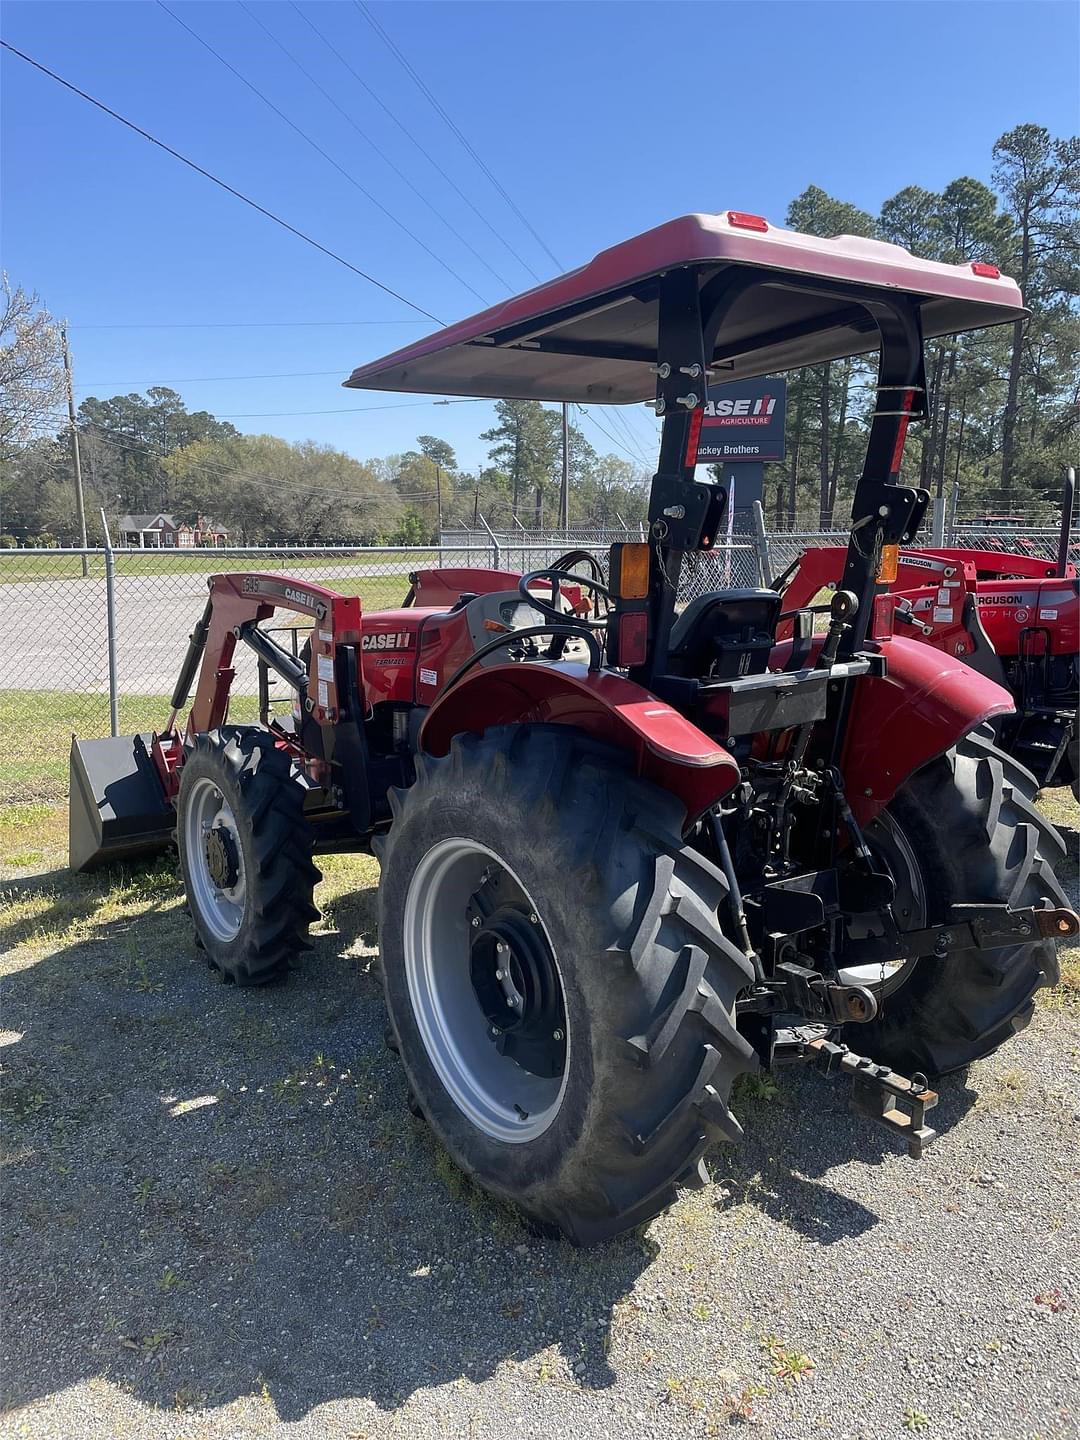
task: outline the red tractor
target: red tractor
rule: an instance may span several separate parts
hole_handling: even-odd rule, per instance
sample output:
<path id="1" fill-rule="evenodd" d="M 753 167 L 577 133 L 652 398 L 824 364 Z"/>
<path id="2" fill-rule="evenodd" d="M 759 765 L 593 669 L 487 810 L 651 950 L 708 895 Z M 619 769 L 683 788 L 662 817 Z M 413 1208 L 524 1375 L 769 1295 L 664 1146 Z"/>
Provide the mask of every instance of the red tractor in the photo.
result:
<path id="1" fill-rule="evenodd" d="M 757 1068 L 804 1062 L 851 1083 L 854 1105 L 918 1153 L 933 1137 L 929 1081 L 991 1052 L 1028 1021 L 1037 989 L 1056 980 L 1055 942 L 1079 929 L 1052 872 L 1062 843 L 1033 805 L 1035 781 L 995 744 L 990 725 L 1013 709 L 1010 693 L 957 658 L 894 630 L 895 602 L 883 577 L 899 546 L 915 536 L 929 497 L 900 478 L 905 432 L 924 413 L 923 337 L 1012 321 L 1024 312 L 1016 285 L 989 266 L 935 264 L 870 239 L 803 237 L 741 212 L 683 217 L 606 251 L 575 271 L 353 372 L 351 387 L 594 403 L 653 403 L 664 422 L 645 543 L 613 545 L 607 573 L 420 572 L 402 608 L 364 615 L 359 601 L 304 581 L 259 574 L 215 576 L 160 734 L 73 745 L 71 847 L 76 867 L 176 842 L 197 942 L 225 979 L 252 985 L 280 978 L 307 941 L 319 852 L 373 846 L 381 861 L 378 934 L 390 1031 L 416 1107 L 463 1171 L 538 1222 L 585 1244 L 642 1223 L 703 1178 L 706 1147 L 742 1134 L 731 1104 L 733 1082 Z M 725 493 L 694 475 L 707 383 L 821 362 L 879 349 L 878 399 L 853 508 L 852 536 L 824 635 L 797 617 L 795 637 L 777 640 L 783 598 L 773 590 L 713 591 L 678 609 L 681 565 L 721 534 Z M 236 646 L 253 649 L 263 675 L 261 725 L 228 722 Z M 284 609 L 310 621 L 310 643 L 297 660 L 263 623 Z M 265 699 L 270 671 L 296 692 L 293 720 L 275 720 Z"/>
<path id="2" fill-rule="evenodd" d="M 905 631 L 947 655 L 957 657 L 1012 693 L 1015 709 L 993 721 L 998 744 L 1026 766 L 1042 786 L 1069 784 L 1077 798 L 1080 779 L 1080 584 L 1075 566 L 1069 561 L 1071 516 L 1075 487 L 1075 473 L 1070 469 L 1064 492 L 1061 531 L 1056 564 L 1032 555 L 974 549 L 903 549 L 890 588 L 897 607 L 895 619 Z M 775 584 L 783 589 L 785 609 L 795 612 L 838 584 L 847 554 L 840 546 L 807 550 Z"/>

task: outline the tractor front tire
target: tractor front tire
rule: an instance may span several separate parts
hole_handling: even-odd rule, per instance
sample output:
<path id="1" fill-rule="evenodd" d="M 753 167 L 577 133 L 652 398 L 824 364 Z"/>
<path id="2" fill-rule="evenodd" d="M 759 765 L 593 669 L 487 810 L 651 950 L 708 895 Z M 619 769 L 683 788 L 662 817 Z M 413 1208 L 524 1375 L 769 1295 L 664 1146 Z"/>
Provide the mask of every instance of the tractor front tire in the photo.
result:
<path id="1" fill-rule="evenodd" d="M 683 804 L 629 772 L 619 753 L 563 726 L 512 726 L 456 737 L 446 757 L 418 756 L 416 784 L 393 795 L 394 822 L 377 848 L 382 864 L 379 912 L 384 986 L 393 1035 L 414 1101 L 456 1164 L 480 1186 L 522 1209 L 533 1221 L 580 1244 L 596 1243 L 650 1219 L 674 1200 L 678 1185 L 700 1185 L 703 1153 L 711 1140 L 742 1135 L 727 1103 L 734 1079 L 757 1066 L 754 1049 L 735 1029 L 735 997 L 753 980 L 750 964 L 719 928 L 728 890 L 721 871 L 682 842 Z"/>
<path id="2" fill-rule="evenodd" d="M 182 769 L 177 806 L 177 838 L 182 874 L 197 941 L 211 967 L 227 981 L 246 986 L 262 985 L 283 978 L 296 954 L 309 948 L 308 924 L 319 916 L 313 902 L 313 889 L 320 876 L 312 860 L 312 839 L 303 811 L 303 790 L 285 753 L 276 748 L 271 734 L 257 727 L 230 726 L 198 735 Z"/>
<path id="3" fill-rule="evenodd" d="M 887 809 L 889 820 L 906 839 L 909 854 L 916 855 L 925 916 L 905 929 L 945 922 L 951 905 L 986 903 L 1022 908 L 1048 901 L 1054 908 L 1068 905 L 1051 866 L 1066 853 L 1058 833 L 1033 805 L 1038 786 L 1033 776 L 983 734 L 974 733 L 910 778 Z M 848 1027 L 844 1038 L 851 1047 L 908 1074 L 918 1070 L 932 1077 L 958 1071 L 994 1051 L 1030 1021 L 1038 988 L 1057 984 L 1059 973 L 1054 940 L 1040 940 L 990 949 L 955 949 L 944 959 L 930 955 L 909 962 L 909 976 L 891 993 L 885 993 L 877 1019 L 867 1024 Z M 874 846 L 875 826 L 867 829 L 867 840 Z"/>

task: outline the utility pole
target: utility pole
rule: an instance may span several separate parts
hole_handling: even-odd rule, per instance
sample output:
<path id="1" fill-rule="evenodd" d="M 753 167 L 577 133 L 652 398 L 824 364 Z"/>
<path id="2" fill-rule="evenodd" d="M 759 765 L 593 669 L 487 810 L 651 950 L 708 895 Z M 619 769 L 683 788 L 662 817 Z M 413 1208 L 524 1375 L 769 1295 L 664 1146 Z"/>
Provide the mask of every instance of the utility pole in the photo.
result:
<path id="1" fill-rule="evenodd" d="M 479 482 L 475 485 L 474 498 L 473 530 L 479 528 L 479 493 L 480 487 Z"/>
<path id="2" fill-rule="evenodd" d="M 562 402 L 562 473 L 560 497 L 559 525 L 564 530 L 569 529 L 568 512 L 569 486 L 569 453 L 568 444 L 569 440 L 568 409 L 567 402 Z"/>
<path id="3" fill-rule="evenodd" d="M 80 545 L 85 552 L 87 546 L 87 536 L 82 479 L 81 458 L 73 388 L 73 380 L 66 326 L 61 329 L 63 348 L 63 359 L 67 388 L 67 395 L 71 446 L 76 496 L 77 518 L 80 536 Z M 81 558 L 82 573 L 85 578 L 88 574 L 88 560 L 85 554 Z"/>
<path id="4" fill-rule="evenodd" d="M 435 461 L 436 467 L 437 522 L 437 542 L 439 549 L 439 563 L 442 564 L 443 517 L 442 504 L 441 473 L 441 466 Z"/>

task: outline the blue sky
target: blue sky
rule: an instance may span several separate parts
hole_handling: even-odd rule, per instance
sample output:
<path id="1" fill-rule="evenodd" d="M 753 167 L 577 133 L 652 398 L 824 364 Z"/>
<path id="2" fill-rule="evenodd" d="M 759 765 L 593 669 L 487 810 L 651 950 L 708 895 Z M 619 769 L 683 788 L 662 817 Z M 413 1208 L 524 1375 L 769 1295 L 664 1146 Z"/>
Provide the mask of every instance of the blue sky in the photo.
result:
<path id="1" fill-rule="evenodd" d="M 635 232 L 689 210 L 749 209 L 781 222 L 789 199 L 810 182 L 871 210 L 907 182 L 935 189 L 962 173 L 989 180 L 993 140 L 1012 125 L 1032 120 L 1063 136 L 1077 127 L 1080 8 L 1070 3 L 618 3 L 398 3 L 371 6 L 371 11 L 565 269 Z M 339 389 L 350 367 L 426 333 L 426 322 L 5 53 L 3 60 L 2 262 L 14 282 L 36 290 L 55 315 L 69 318 L 79 392 L 107 394 L 172 383 L 192 406 L 232 416 L 239 429 L 329 442 L 362 457 L 405 449 L 424 431 L 446 436 L 467 465 L 482 462 L 486 404 L 368 410 L 409 399 Z M 508 293 L 554 273 L 556 268 L 351 0 L 289 3 L 170 3 L 171 8 L 434 252 L 432 257 L 151 0 L 114 3 L 6 0 L 3 37 L 449 323 Z M 629 418 L 639 447 L 647 448 L 653 421 L 640 409 Z M 440 176 L 372 95 L 397 116 L 456 186 Z M 304 15 L 332 42 L 370 91 L 326 48 Z M 299 71 L 290 54 L 330 93 L 347 118 Z M 601 451 L 615 449 L 595 427 L 584 427 Z M 378 322 L 283 327 L 278 321 Z M 415 192 L 420 190 L 459 233 L 456 237 Z M 117 328 L 161 323 L 218 328 Z M 289 378 L 197 379 L 285 373 Z"/>

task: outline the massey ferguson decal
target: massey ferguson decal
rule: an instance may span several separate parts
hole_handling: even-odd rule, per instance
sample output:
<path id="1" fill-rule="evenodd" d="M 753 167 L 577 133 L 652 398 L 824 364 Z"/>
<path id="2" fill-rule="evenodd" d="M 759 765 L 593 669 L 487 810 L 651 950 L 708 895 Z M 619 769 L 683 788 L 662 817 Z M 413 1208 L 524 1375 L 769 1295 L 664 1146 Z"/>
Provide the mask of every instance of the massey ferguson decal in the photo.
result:
<path id="1" fill-rule="evenodd" d="M 710 462 L 779 461 L 784 459 L 784 429 L 786 405 L 786 381 L 782 379 L 755 379 L 709 387 L 703 411 L 697 457 L 699 463 Z"/>
<path id="2" fill-rule="evenodd" d="M 981 607 L 1006 607 L 1019 605 L 1034 609 L 1038 605 L 1066 604 L 1073 598 L 1074 592 L 1069 589 L 1041 586 L 1036 589 L 999 591 L 989 590 L 976 596 L 976 603 Z"/>
<path id="3" fill-rule="evenodd" d="M 410 632 L 385 632 L 383 633 L 365 633 L 362 638 L 361 645 L 363 651 L 394 651 L 412 648 L 414 635 Z"/>
<path id="4" fill-rule="evenodd" d="M 902 563 L 907 567 L 926 570 L 947 575 L 951 575 L 955 573 L 956 566 L 947 561 L 931 557 L 913 555 L 905 552 L 902 558 Z"/>

